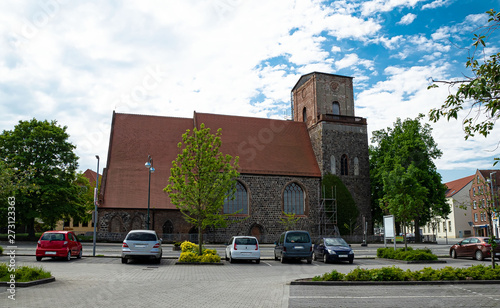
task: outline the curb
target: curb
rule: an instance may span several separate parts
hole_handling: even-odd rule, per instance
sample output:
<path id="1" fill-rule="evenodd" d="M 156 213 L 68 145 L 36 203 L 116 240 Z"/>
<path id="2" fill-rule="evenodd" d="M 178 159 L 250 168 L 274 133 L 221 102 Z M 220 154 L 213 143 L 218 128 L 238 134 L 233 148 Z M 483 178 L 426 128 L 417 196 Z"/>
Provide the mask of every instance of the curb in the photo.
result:
<path id="1" fill-rule="evenodd" d="M 220 262 L 215 263 L 199 262 L 176 262 L 175 265 L 224 265 L 224 263 Z"/>
<path id="2" fill-rule="evenodd" d="M 381 258 L 377 258 L 377 259 L 382 260 L 400 263 L 405 264 L 434 264 L 447 263 L 447 261 L 445 260 L 419 260 L 409 261 L 394 259 Z"/>
<path id="3" fill-rule="evenodd" d="M 301 279 L 290 282 L 286 284 L 291 285 L 304 285 L 327 286 L 361 286 L 366 285 L 370 286 L 375 285 L 438 285 L 461 284 L 500 284 L 500 280 L 451 280 L 429 281 L 321 281 L 299 280 Z"/>
<path id="4" fill-rule="evenodd" d="M 55 277 L 51 276 L 53 277 L 42 279 L 36 280 L 28 282 L 15 282 L 15 287 L 28 287 L 43 284 L 53 282 L 56 280 Z M 7 287 L 12 284 L 9 282 L 0 282 L 0 286 L 5 286 Z"/>

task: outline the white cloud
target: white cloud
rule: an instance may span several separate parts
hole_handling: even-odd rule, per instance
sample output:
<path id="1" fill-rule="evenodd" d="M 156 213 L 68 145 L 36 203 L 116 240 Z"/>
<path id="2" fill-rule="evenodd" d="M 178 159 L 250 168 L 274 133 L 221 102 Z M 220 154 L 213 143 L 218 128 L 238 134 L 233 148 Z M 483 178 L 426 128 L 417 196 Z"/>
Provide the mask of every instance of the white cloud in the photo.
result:
<path id="1" fill-rule="evenodd" d="M 372 0 L 370 1 L 363 1 L 362 6 L 362 11 L 361 9 L 363 15 L 368 16 L 378 12 L 387 12 L 399 7 L 414 7 L 418 3 L 427 0 Z"/>
<path id="2" fill-rule="evenodd" d="M 410 13 L 407 14 L 401 18 L 401 20 L 396 24 L 407 25 L 413 23 L 414 20 L 416 19 L 417 15 Z"/>
<path id="3" fill-rule="evenodd" d="M 434 9 L 440 7 L 447 6 L 454 2 L 456 0 L 436 0 L 432 2 L 424 5 L 422 6 L 422 10 L 429 9 Z"/>

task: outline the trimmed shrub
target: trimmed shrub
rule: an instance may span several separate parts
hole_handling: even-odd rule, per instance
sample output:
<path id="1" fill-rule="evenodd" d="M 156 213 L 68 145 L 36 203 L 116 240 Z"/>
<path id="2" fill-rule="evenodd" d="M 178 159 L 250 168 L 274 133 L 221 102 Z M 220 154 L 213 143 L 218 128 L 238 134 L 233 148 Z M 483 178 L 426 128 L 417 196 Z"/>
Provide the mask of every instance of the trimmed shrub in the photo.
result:
<path id="1" fill-rule="evenodd" d="M 439 259 L 432 253 L 430 249 L 427 248 L 423 249 L 417 249 L 415 250 L 409 246 L 406 252 L 403 248 L 399 248 L 395 250 L 392 248 L 377 248 L 377 257 L 382 258 L 410 261 L 435 260 Z"/>
<path id="2" fill-rule="evenodd" d="M 40 267 L 24 266 L 17 267 L 14 272 L 9 272 L 8 267 L 6 263 L 0 263 L 0 281 L 10 281 L 10 274 L 15 274 L 15 282 L 27 282 L 42 279 L 49 278 L 51 277 L 51 273 L 44 270 Z"/>
<path id="3" fill-rule="evenodd" d="M 493 269 L 491 266 L 478 265 L 467 268 L 455 268 L 447 266 L 441 269 L 435 269 L 428 267 L 418 271 L 403 270 L 394 266 L 390 267 L 385 267 L 374 269 L 362 269 L 358 267 L 346 275 L 339 273 L 334 270 L 330 273 L 326 273 L 321 276 L 315 276 L 312 281 L 429 281 L 452 280 L 500 280 L 500 266 Z"/>
<path id="4" fill-rule="evenodd" d="M 197 245 L 193 243 L 188 241 L 184 241 L 180 246 L 181 246 L 181 251 L 184 252 L 193 252 L 198 253 L 198 245 Z"/>

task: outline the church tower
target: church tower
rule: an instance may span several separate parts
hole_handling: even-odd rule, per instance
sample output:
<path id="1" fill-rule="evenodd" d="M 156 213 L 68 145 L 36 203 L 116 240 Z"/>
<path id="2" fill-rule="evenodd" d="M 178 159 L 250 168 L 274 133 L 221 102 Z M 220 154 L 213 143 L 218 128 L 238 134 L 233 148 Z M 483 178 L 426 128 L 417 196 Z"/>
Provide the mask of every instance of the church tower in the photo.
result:
<path id="1" fill-rule="evenodd" d="M 370 196 L 370 188 L 369 167 L 367 122 L 365 118 L 355 116 L 353 88 L 352 77 L 343 76 L 317 72 L 312 72 L 301 77 L 292 90 L 292 113 L 294 121 L 304 122 L 307 127 L 315 155 L 322 175 L 330 173 L 338 176 L 349 190 L 355 201 L 360 213 L 358 220 L 360 226 L 364 215 L 368 224 L 368 230 L 372 230 Z M 363 232 L 360 227 L 358 232 Z"/>

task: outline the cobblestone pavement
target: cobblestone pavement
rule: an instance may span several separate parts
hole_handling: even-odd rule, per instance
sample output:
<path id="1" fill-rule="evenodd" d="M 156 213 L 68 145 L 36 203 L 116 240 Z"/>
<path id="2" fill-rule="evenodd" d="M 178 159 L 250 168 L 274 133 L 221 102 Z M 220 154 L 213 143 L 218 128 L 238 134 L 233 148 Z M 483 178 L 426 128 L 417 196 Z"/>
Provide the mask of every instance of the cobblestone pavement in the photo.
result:
<path id="1" fill-rule="evenodd" d="M 57 278 L 55 282 L 26 288 L 16 288 L 16 301 L 9 300 L 6 286 L 0 289 L 0 307 L 46 308 L 55 306 L 70 307 L 215 307 L 331 307 L 334 299 L 337 307 L 358 307 L 376 303 L 390 303 L 384 307 L 395 307 L 394 303 L 408 304 L 413 303 L 415 307 L 420 307 L 425 293 L 420 293 L 416 288 L 393 286 L 380 289 L 376 287 L 329 287 L 293 286 L 286 284 L 295 279 L 312 277 L 335 269 L 346 274 L 356 267 L 371 268 L 393 265 L 389 261 L 376 259 L 356 260 L 354 264 L 325 264 L 319 261 L 309 265 L 303 261 L 283 264 L 270 260 L 263 260 L 260 264 L 241 262 L 219 266 L 211 265 L 194 266 L 190 265 L 175 265 L 175 259 L 163 259 L 160 265 L 137 261 L 122 265 L 119 258 L 97 258 L 87 257 L 65 261 L 48 259 L 37 263 L 32 256 L 16 256 L 16 266 L 27 265 L 41 266 Z M 461 286 L 459 290 L 452 287 L 428 287 L 423 291 L 443 290 L 440 294 L 429 293 L 428 299 L 437 301 L 442 306 L 432 305 L 428 306 L 441 307 L 448 306 L 442 304 L 452 299 L 460 303 L 463 294 L 474 295 L 482 307 L 499 307 L 486 304 L 491 302 L 500 305 L 500 297 L 494 293 L 478 293 L 487 294 L 484 298 L 474 293 L 479 287 L 470 287 Z M 448 266 L 469 266 L 473 264 L 488 264 L 488 261 L 457 260 L 449 259 L 448 263 L 430 265 L 437 268 Z M 403 269 L 420 269 L 429 265 L 419 265 L 397 264 Z M 0 256 L 0 262 L 8 262 L 8 256 Z M 370 307 L 383 307 L 379 305 L 370 305 Z M 381 293 L 387 297 L 380 298 Z"/>

